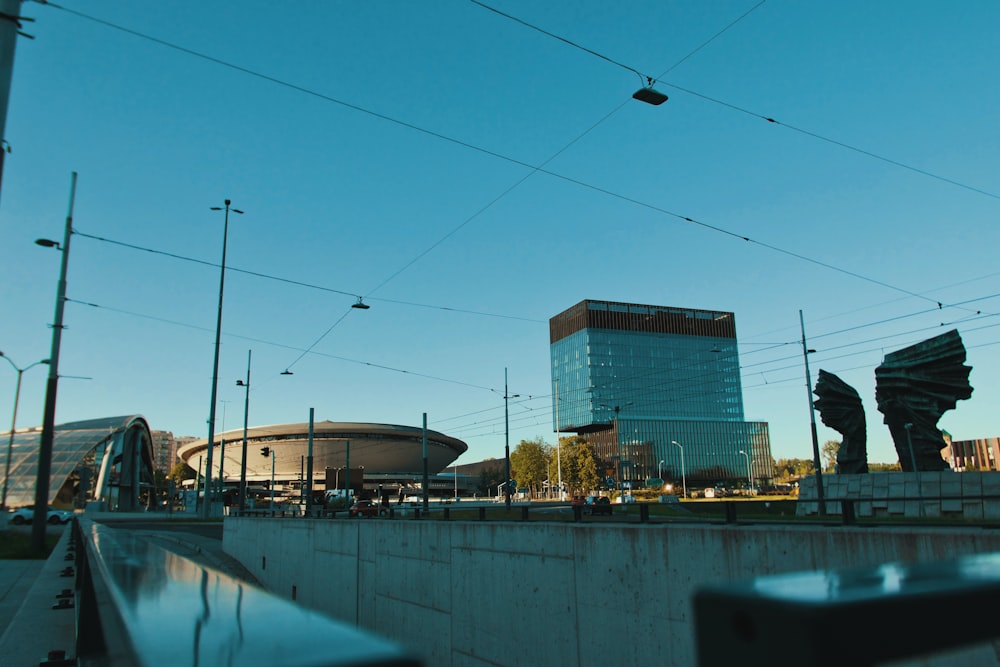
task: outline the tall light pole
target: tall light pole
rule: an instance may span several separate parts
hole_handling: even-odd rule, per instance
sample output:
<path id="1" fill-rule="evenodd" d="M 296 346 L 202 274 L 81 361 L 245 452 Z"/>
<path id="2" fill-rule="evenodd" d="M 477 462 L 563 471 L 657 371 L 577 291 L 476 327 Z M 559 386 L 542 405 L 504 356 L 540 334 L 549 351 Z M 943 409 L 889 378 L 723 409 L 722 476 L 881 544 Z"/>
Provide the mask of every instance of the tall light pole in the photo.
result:
<path id="1" fill-rule="evenodd" d="M 558 498 L 561 503 L 564 500 L 563 495 L 563 491 L 561 469 L 561 445 L 560 434 L 559 411 L 559 381 L 557 377 L 555 380 L 555 416 L 556 424 L 557 446 L 557 464 L 558 486 L 559 495 Z"/>
<path id="2" fill-rule="evenodd" d="M 814 461 L 815 474 L 817 489 L 818 513 L 822 516 L 826 516 L 826 511 L 822 478 L 821 463 L 815 415 L 815 409 L 812 396 L 812 389 L 808 358 L 808 354 L 815 351 L 808 349 L 805 335 L 803 313 L 799 310 L 802 336 L 802 346 L 806 379 L 807 396 L 810 412 L 811 433 Z"/>
<path id="3" fill-rule="evenodd" d="M 17 373 L 17 377 L 11 426 L 5 466 L 5 474 L 2 495 L 2 501 L 0 501 L 0 511 L 6 511 L 7 507 L 6 502 L 8 493 L 9 479 L 13 445 L 14 441 L 22 377 L 23 373 L 31 368 L 41 364 L 48 364 L 50 360 L 46 359 L 35 362 L 23 368 L 18 367 L 14 362 L 0 350 L 0 356 L 10 363 Z"/>
<path id="4" fill-rule="evenodd" d="M 508 391 L 507 376 L 507 368 L 505 368 L 505 389 L 504 393 L 505 409 L 505 448 L 506 478 L 504 486 L 506 491 L 505 498 L 506 509 L 510 510 L 511 504 L 511 492 L 510 485 L 511 477 L 510 458 L 509 435 L 509 417 L 508 402 L 509 398 L 518 398 L 519 394 L 510 395 Z"/>
<path id="5" fill-rule="evenodd" d="M 665 462 L 664 460 L 660 460 L 658 463 L 658 473 L 657 477 L 662 480 L 662 467 Z"/>
<path id="6" fill-rule="evenodd" d="M 671 445 L 672 444 L 679 447 L 681 454 L 682 487 L 684 496 L 684 498 L 687 498 L 686 480 L 686 476 L 684 456 L 684 448 L 679 442 L 675 441 L 671 441 Z"/>
<path id="7" fill-rule="evenodd" d="M 76 185 L 77 173 L 72 171 L 69 204 L 62 245 L 47 239 L 37 239 L 36 244 L 46 247 L 54 247 L 60 250 L 62 255 L 55 308 L 48 377 L 45 400 L 42 432 L 38 457 L 34 516 L 39 519 L 32 522 L 31 549 L 37 553 L 42 553 L 45 549 L 45 539 L 47 522 L 40 519 L 47 516 L 52 453 L 54 441 L 55 413 L 58 384 L 58 368 L 66 289 L 66 279 L 72 231 L 72 219 Z"/>
<path id="8" fill-rule="evenodd" d="M 749 495 L 753 495 L 753 480 L 751 468 L 750 458 L 748 453 L 743 450 L 739 450 L 739 454 L 744 456 L 746 458 L 749 489 L 748 492 Z"/>
<path id="9" fill-rule="evenodd" d="M 207 519 L 210 515 L 212 488 L 211 482 L 213 450 L 214 442 L 219 360 L 226 261 L 228 230 L 228 220 L 230 211 L 243 215 L 243 211 L 231 207 L 231 200 L 226 199 L 224 209 L 220 207 L 210 207 L 212 211 L 224 210 L 224 229 L 216 330 L 215 337 L 213 369 L 208 427 L 208 448 L 206 456 L 205 481 L 206 501 L 202 506 L 202 517 Z"/>
<path id="10" fill-rule="evenodd" d="M 272 516 L 274 512 L 274 501 L 275 457 L 274 449 L 270 447 L 263 447 L 260 451 L 262 455 L 271 459 L 271 472 L 270 495 L 270 509 Z"/>
<path id="11" fill-rule="evenodd" d="M 239 507 L 241 514 L 245 509 L 246 501 L 247 442 L 250 378 L 252 350 L 248 350 L 248 359 L 246 380 L 236 380 L 236 385 L 245 387 L 245 401 L 243 431 L 241 461 L 240 485 L 239 498 Z"/>

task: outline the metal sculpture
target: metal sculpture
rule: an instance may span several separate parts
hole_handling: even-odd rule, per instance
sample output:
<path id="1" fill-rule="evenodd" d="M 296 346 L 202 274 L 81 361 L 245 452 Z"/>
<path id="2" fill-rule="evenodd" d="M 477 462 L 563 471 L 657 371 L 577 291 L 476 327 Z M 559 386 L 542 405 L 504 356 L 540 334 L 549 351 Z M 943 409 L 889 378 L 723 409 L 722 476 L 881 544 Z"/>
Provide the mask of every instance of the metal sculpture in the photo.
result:
<path id="1" fill-rule="evenodd" d="M 957 330 L 953 330 L 888 355 L 876 371 L 876 399 L 879 411 L 884 415 L 884 422 L 890 430 L 903 471 L 934 471 L 947 469 L 948 465 L 941 457 L 940 450 L 947 445 L 937 424 L 944 412 L 955 408 L 958 400 L 970 399 L 973 389 L 968 380 L 971 367 L 964 365 L 966 351 Z"/>
<path id="2" fill-rule="evenodd" d="M 862 401 L 857 391 L 834 374 L 820 369 L 814 392 L 818 398 L 814 403 L 815 408 L 819 410 L 822 422 L 827 426 L 841 433 L 842 441 L 837 454 L 837 472 L 841 474 L 861 474 L 868 473 L 866 421 Z"/>

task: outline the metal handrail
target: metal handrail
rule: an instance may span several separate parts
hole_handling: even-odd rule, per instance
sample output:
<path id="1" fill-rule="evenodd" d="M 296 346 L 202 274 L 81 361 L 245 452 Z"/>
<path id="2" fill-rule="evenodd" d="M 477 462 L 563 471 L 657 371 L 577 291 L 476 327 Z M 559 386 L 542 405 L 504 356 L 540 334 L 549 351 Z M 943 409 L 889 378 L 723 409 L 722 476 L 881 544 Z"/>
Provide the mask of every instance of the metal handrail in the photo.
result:
<path id="1" fill-rule="evenodd" d="M 392 642 L 334 620 L 173 553 L 125 530 L 112 528 L 78 516 L 73 527 L 76 569 L 77 664 L 109 667 L 171 664 L 180 667 L 201 665 L 319 667 L 418 667 L 423 663 Z"/>

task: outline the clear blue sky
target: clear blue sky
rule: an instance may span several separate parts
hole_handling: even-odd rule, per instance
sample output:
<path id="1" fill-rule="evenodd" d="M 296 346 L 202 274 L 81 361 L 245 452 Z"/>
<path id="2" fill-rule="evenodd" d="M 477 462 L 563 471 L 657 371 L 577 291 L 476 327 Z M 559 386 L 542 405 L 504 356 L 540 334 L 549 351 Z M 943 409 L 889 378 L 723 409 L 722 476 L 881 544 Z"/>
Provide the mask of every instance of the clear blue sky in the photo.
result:
<path id="1" fill-rule="evenodd" d="M 253 349 L 250 425 L 329 419 L 418 425 L 426 412 L 429 426 L 470 443 L 463 462 L 504 455 L 504 368 L 510 369 L 510 444 L 540 436 L 553 443 L 547 319 L 585 298 L 735 311 L 747 418 L 770 422 L 774 457 L 811 457 L 809 415 L 799 333 L 799 310 L 804 310 L 813 378 L 823 367 L 859 390 L 868 410 L 870 461 L 897 460 L 874 400 L 874 371 L 885 353 L 957 327 L 967 347 L 974 395 L 939 422 L 958 439 L 998 436 L 1000 272 L 996 262 L 1000 205 L 1000 50 L 995 46 L 1000 4 L 993 2 L 555 2 L 497 1 L 491 6 L 591 51 L 578 48 L 466 0 L 376 2 L 209 0 L 196 3 L 62 0 L 61 7 L 24 3 L 34 41 L 19 39 L 5 137 L 9 145 L 0 204 L 0 349 L 21 366 L 48 356 L 60 253 L 33 245 L 37 237 L 62 238 L 72 171 L 78 174 L 57 422 L 137 412 L 175 435 L 207 436 L 223 218 L 208 209 L 228 198 L 246 215 L 231 215 L 228 264 L 242 271 L 227 274 L 216 430 L 241 428 L 248 349 Z M 19 426 L 41 424 L 45 366 L 24 374 Z M 630 99 L 642 80 L 631 69 L 655 78 L 671 100 L 657 108 Z M 10 414 L 16 373 L 0 363 L 0 414 Z M 820 424 L 820 442 L 839 435 Z M 371 310 L 350 309 L 359 294 Z"/>

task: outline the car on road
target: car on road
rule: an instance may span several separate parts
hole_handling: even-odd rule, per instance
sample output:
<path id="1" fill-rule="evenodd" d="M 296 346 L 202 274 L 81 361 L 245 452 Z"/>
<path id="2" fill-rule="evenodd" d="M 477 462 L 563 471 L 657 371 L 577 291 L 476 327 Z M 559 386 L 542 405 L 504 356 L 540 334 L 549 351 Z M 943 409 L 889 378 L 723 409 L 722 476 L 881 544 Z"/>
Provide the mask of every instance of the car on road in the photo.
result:
<path id="1" fill-rule="evenodd" d="M 584 506 L 584 512 L 595 516 L 600 515 L 612 516 L 612 507 L 610 499 L 606 496 L 591 496 L 586 498 Z"/>
<path id="2" fill-rule="evenodd" d="M 15 525 L 22 525 L 32 523 L 34 515 L 34 507 L 29 506 L 11 510 L 8 518 L 9 522 Z M 66 524 L 73 518 L 74 512 L 67 510 L 62 510 L 51 507 L 48 507 L 47 523 L 53 525 Z"/>
<path id="3" fill-rule="evenodd" d="M 379 505 L 375 502 L 369 499 L 364 499 L 356 502 L 349 509 L 349 515 L 352 517 L 368 517 L 383 516 L 389 514 L 389 509 L 387 505 Z"/>

